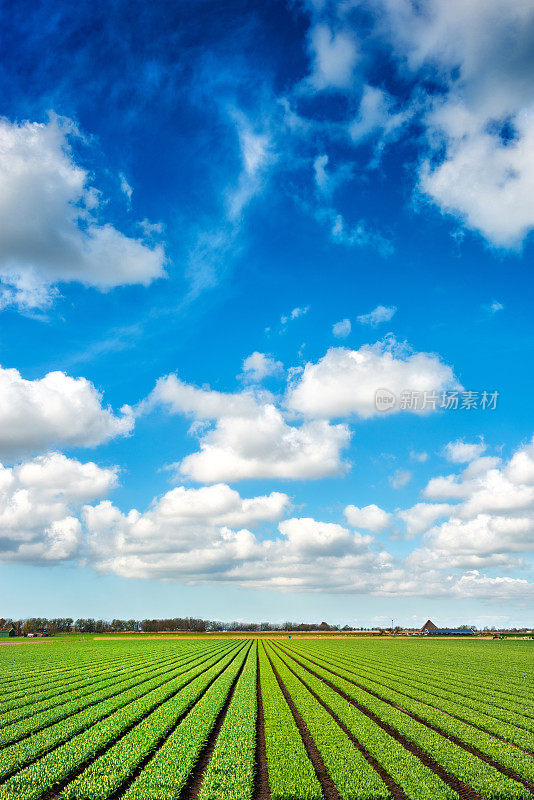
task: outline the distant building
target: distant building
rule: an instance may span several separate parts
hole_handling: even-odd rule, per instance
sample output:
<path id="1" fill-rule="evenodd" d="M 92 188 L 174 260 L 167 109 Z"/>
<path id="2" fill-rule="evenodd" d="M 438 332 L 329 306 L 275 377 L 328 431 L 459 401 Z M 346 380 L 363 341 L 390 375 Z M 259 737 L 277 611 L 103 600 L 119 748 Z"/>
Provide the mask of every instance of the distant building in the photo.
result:
<path id="1" fill-rule="evenodd" d="M 430 619 L 425 624 L 421 629 L 420 633 L 423 635 L 428 635 L 437 636 L 441 635 L 446 636 L 470 636 L 474 635 L 474 630 L 470 628 L 438 628 Z"/>
<path id="2" fill-rule="evenodd" d="M 0 638 L 13 637 L 17 635 L 16 631 L 13 625 L 9 623 L 0 628 Z"/>

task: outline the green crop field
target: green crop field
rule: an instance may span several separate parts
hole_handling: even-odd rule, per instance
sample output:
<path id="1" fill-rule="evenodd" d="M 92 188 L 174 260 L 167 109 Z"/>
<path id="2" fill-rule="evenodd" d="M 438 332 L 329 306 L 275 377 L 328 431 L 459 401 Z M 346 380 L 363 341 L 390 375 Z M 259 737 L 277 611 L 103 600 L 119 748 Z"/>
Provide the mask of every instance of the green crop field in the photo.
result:
<path id="1" fill-rule="evenodd" d="M 236 638 L 95 640 L 76 638 L 44 643 L 0 647 L 0 800 L 28 800 L 64 798 L 71 800 L 170 800 L 175 797 L 190 800 L 386 800 L 495 800 L 502 798 L 534 798 L 534 642 L 524 641 L 405 639 L 278 638 Z"/>

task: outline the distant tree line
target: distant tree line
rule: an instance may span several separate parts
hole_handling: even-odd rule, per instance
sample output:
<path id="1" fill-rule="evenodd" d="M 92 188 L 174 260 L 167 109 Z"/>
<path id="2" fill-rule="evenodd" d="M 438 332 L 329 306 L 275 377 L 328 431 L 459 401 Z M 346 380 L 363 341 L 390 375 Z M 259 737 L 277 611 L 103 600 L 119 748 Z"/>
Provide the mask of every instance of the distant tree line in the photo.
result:
<path id="1" fill-rule="evenodd" d="M 366 629 L 358 627 L 331 625 L 325 622 L 317 623 L 300 623 L 288 621 L 282 623 L 233 621 L 227 622 L 189 617 L 181 618 L 149 619 L 138 620 L 132 619 L 125 620 L 117 619 L 108 620 L 89 618 L 53 618 L 36 617 L 18 620 L 7 618 L 0 618 L 0 628 L 13 626 L 17 635 L 39 634 L 75 633 L 146 632 L 268 632 L 285 631 L 289 632 L 308 631 L 360 631 Z M 505 629 L 492 626 L 483 628 L 485 632 L 505 631 L 511 633 L 517 633 L 524 629 L 512 628 Z M 394 628 L 384 628 L 376 627 L 369 629 L 378 632 L 388 632 L 400 633 L 403 629 L 398 626 Z M 473 626 L 462 625 L 461 629 Z"/>
<path id="2" fill-rule="evenodd" d="M 357 630 L 346 625 L 342 628 L 336 625 L 330 625 L 325 622 L 318 623 L 303 623 L 291 622 L 277 623 L 263 622 L 259 623 L 231 621 L 225 622 L 188 617 L 180 618 L 129 620 L 114 619 L 110 621 L 91 618 L 52 618 L 37 617 L 23 620 L 16 620 L 0 618 L 0 628 L 12 624 L 18 635 L 45 633 L 50 635 L 74 632 L 83 633 L 132 632 L 222 632 L 226 631 L 235 632 L 306 631 L 346 631 Z"/>
<path id="3" fill-rule="evenodd" d="M 74 631 L 74 623 L 72 618 L 56 618 L 50 619 L 42 617 L 38 618 L 30 618 L 23 620 L 15 620 L 8 618 L 0 618 L 0 629 L 7 626 L 12 626 L 18 635 L 25 635 L 46 632 L 50 634 L 63 633 L 68 633 Z"/>

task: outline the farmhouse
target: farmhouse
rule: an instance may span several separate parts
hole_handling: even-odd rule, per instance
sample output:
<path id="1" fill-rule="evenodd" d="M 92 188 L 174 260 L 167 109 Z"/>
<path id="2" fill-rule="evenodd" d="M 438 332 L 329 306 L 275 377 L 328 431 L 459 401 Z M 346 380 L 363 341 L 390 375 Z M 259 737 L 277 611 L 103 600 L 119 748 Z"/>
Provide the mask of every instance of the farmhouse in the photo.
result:
<path id="1" fill-rule="evenodd" d="M 472 628 L 439 628 L 430 620 L 428 620 L 419 632 L 423 635 L 465 636 L 466 635 L 471 636 L 475 634 Z"/>
<path id="2" fill-rule="evenodd" d="M 9 623 L 0 628 L 0 638 L 13 637 L 17 635 L 14 626 L 10 623 Z"/>

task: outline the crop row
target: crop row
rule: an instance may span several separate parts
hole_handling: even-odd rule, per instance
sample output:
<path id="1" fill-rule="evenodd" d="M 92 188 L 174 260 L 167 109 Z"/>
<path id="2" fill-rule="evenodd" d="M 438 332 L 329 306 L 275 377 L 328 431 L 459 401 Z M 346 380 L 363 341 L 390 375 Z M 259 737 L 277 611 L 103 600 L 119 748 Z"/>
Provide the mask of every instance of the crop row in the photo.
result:
<path id="1" fill-rule="evenodd" d="M 341 728 L 327 711 L 275 653 L 269 648 L 268 655 L 274 668 L 284 685 L 313 740 L 324 764 L 342 797 L 357 797 L 361 800 L 370 800 L 374 798 L 386 798 L 389 794 L 385 784 L 363 755 L 351 742 Z"/>
<path id="2" fill-rule="evenodd" d="M 337 646 L 335 651 L 361 663 L 366 663 L 371 667 L 376 664 L 384 667 L 388 666 L 396 670 L 404 670 L 408 676 L 415 675 L 425 680 L 441 680 L 447 676 L 456 685 L 474 694 L 481 691 L 485 694 L 489 694 L 515 705 L 525 701 L 530 708 L 534 707 L 534 703 L 529 687 L 526 683 L 527 671 L 522 664 L 518 664 L 516 670 L 511 670 L 511 665 L 501 651 L 498 657 L 491 658 L 486 655 L 474 664 L 470 664 L 463 660 L 458 661 L 462 651 L 453 650 L 454 662 L 449 664 L 442 647 L 433 655 L 433 649 L 428 650 L 424 658 L 414 657 L 413 648 L 410 648 L 410 657 L 406 660 L 406 651 L 397 657 L 389 650 L 373 654 L 366 651 L 358 652 L 357 659 L 354 650 L 343 646 L 344 643 L 331 643 Z M 427 642 L 427 647 L 432 649 L 432 642 Z M 409 668 L 405 667 L 408 660 Z"/>
<path id="3" fill-rule="evenodd" d="M 444 768 L 459 779 L 473 788 L 484 798 L 529 798 L 530 794 L 521 784 L 505 776 L 492 766 L 446 738 L 435 730 L 416 720 L 403 711 L 357 687 L 351 681 L 350 674 L 337 668 L 334 673 L 331 666 L 323 666 L 320 659 L 312 660 L 293 653 L 293 657 L 316 672 L 392 728 L 429 755 Z M 458 740 L 463 738 L 457 734 L 465 729 L 482 737 L 486 736 L 494 742 L 497 748 L 507 748 L 518 757 L 518 767 L 521 762 L 521 757 L 530 758 L 518 750 L 451 718 L 446 718 L 447 725 L 455 730 Z M 445 716 L 436 712 L 443 729 Z M 502 759 L 495 759 L 502 763 Z"/>
<path id="4" fill-rule="evenodd" d="M 383 661 L 366 661 L 333 649 L 326 649 L 323 653 L 330 658 L 340 660 L 352 666 L 355 670 L 371 672 L 375 675 L 406 682 L 414 689 L 421 687 L 430 693 L 440 696 L 444 693 L 453 693 L 456 698 L 460 697 L 474 709 L 479 709 L 503 719 L 513 718 L 521 726 L 534 730 L 534 703 L 528 704 L 516 696 L 512 699 L 505 698 L 495 690 L 480 687 L 480 679 L 484 676 L 479 676 L 479 680 L 469 688 L 460 686 L 457 672 L 448 672 L 440 668 L 423 671 L 412 667 L 408 670 L 401 664 L 388 664 Z M 530 716 L 524 716 L 530 704 Z"/>
<path id="5" fill-rule="evenodd" d="M 20 675 L 15 687 L 10 691 L 3 689 L 0 709 L 2 713 L 21 704 L 22 698 L 26 695 L 30 701 L 38 700 L 45 696 L 51 696 L 58 691 L 63 690 L 66 685 L 71 686 L 81 682 L 90 680 L 96 675 L 100 674 L 102 670 L 113 669 L 119 670 L 123 667 L 129 667 L 133 664 L 149 664 L 154 657 L 165 658 L 172 656 L 172 652 L 168 651 L 162 654 L 161 649 L 152 653 L 144 654 L 142 659 L 125 654 L 119 655 L 115 658 L 107 657 L 103 659 L 93 660 L 88 664 L 81 666 L 73 667 L 63 670 L 52 676 L 33 676 L 30 682 Z M 195 650 L 191 646 L 189 650 Z"/>
<path id="6" fill-rule="evenodd" d="M 53 652 L 54 658 L 43 663 L 43 659 L 35 660 L 35 669 L 30 669 L 26 660 L 13 658 L 13 665 L 10 670 L 6 663 L 3 669 L 2 695 L 18 691 L 21 684 L 23 689 L 33 683 L 37 685 L 52 683 L 86 671 L 91 671 L 102 662 L 104 653 L 100 652 L 97 658 L 94 648 L 90 646 L 86 649 L 83 643 L 76 648 L 72 645 L 66 645 L 62 642 Z M 105 647 L 105 663 L 118 663 L 126 658 L 127 660 L 146 656 L 146 652 L 139 651 L 135 653 L 130 650 L 121 652 L 118 648 Z M 34 648 L 32 655 L 40 654 L 43 650 Z"/>
<path id="7" fill-rule="evenodd" d="M 144 760 L 152 755 L 175 726 L 188 711 L 195 704 L 217 677 L 228 672 L 232 673 L 232 662 L 240 664 L 243 658 L 243 645 L 238 649 L 234 650 L 221 661 L 194 679 L 183 689 L 157 708 L 99 757 L 63 791 L 63 796 L 72 800 L 104 800 L 120 788 L 134 773 Z M 158 751 L 158 758 L 167 745 L 165 744 Z M 178 768 L 175 762 L 174 769 Z"/>
<path id="8" fill-rule="evenodd" d="M 303 684 L 331 710 L 335 716 L 350 732 L 367 752 L 371 756 L 379 763 L 410 800 L 451 800 L 458 797 L 457 793 L 446 784 L 430 769 L 421 762 L 418 757 L 411 752 L 365 714 L 318 678 L 298 664 L 279 652 L 284 663 L 293 671 Z"/>
<path id="9" fill-rule="evenodd" d="M 506 677 L 510 678 L 511 682 L 521 688 L 525 650 L 517 650 L 510 644 L 503 649 L 503 645 L 488 642 L 433 640 L 377 641 L 369 642 L 362 647 L 354 648 L 351 641 L 330 641 L 329 645 L 362 658 L 377 659 L 385 663 L 398 664 L 407 661 L 406 655 L 409 651 L 409 665 L 427 670 L 438 666 L 446 671 L 457 670 L 468 681 L 478 676 L 488 681 Z M 327 642 L 320 642 L 320 647 Z"/>
<path id="10" fill-rule="evenodd" d="M 242 673 L 237 684 L 225 718 L 216 741 L 215 747 L 204 774 L 197 800 L 251 800 L 254 786 L 256 739 L 257 705 L 256 685 L 257 679 L 257 643 L 254 643 L 249 653 Z"/>
<path id="11" fill-rule="evenodd" d="M 54 650 L 48 648 L 46 660 L 42 656 L 43 648 L 32 647 L 30 657 L 28 659 L 28 648 L 9 652 L 8 658 L 3 658 L 1 692 L 5 693 L 18 688 L 22 676 L 26 682 L 47 682 L 70 672 L 75 672 L 87 666 L 91 667 L 95 660 L 95 654 L 93 649 L 78 648 L 77 653 L 73 647 L 67 644 L 65 650 L 64 643 L 60 644 L 54 643 Z M 120 655 L 115 647 L 113 658 L 119 659 Z"/>
<path id="12" fill-rule="evenodd" d="M 482 684 L 482 678 L 470 685 L 462 684 L 457 671 L 448 671 L 438 668 L 424 672 L 418 669 L 408 669 L 380 664 L 375 662 L 363 667 L 373 671 L 377 674 L 407 682 L 415 688 L 421 687 L 430 692 L 438 695 L 442 692 L 453 692 L 456 697 L 467 702 L 474 708 L 478 707 L 494 715 L 502 714 L 506 717 L 511 716 L 521 722 L 522 727 L 531 726 L 534 730 L 534 704 L 521 697 L 516 693 L 513 698 L 506 696 L 496 687 L 490 688 Z M 351 663 L 361 669 L 361 664 L 344 656 L 344 661 Z"/>
<path id="13" fill-rule="evenodd" d="M 161 663 L 169 660 L 174 656 L 167 654 L 164 658 L 160 656 L 141 663 L 137 660 L 132 664 L 123 661 L 111 666 L 99 663 L 91 672 L 68 680 L 61 679 L 41 690 L 37 689 L 35 692 L 21 690 L 21 694 L 2 704 L 2 711 L 0 715 L 0 728 L 4 726 L 65 701 L 68 697 L 73 697 L 78 693 L 83 693 L 87 686 L 94 686 L 96 682 L 102 682 L 114 679 L 117 675 L 121 675 L 126 671 L 130 672 L 145 669 L 156 662 Z"/>
<path id="14" fill-rule="evenodd" d="M 259 657 L 261 692 L 265 729 L 265 744 L 271 796 L 272 800 L 287 800 L 287 798 L 299 798 L 299 800 L 320 800 L 322 796 L 321 788 L 309 759 L 294 719 L 276 679 L 263 647 L 259 648 Z"/>
<path id="15" fill-rule="evenodd" d="M 212 730 L 247 655 L 251 648 L 250 643 L 239 656 L 217 679 L 205 694 L 173 732 L 124 795 L 124 800 L 166 800 L 170 797 L 179 797 L 182 790 Z M 88 796 L 84 794 L 79 796 L 70 796 L 71 800 L 75 798 Z"/>
<path id="16" fill-rule="evenodd" d="M 504 742 L 481 730 L 430 707 L 416 700 L 412 700 L 392 689 L 380 686 L 380 696 L 391 703 L 401 707 L 406 711 L 413 714 L 435 728 L 478 750 L 523 778 L 530 781 L 534 780 L 534 758 L 510 744 Z M 355 676 L 348 671 L 336 668 L 329 662 L 326 666 L 351 681 Z M 359 684 L 365 688 L 370 682 L 363 682 L 360 679 Z M 368 698 L 373 697 L 366 692 L 361 695 Z M 377 690 L 373 686 L 372 691 Z"/>
<path id="17" fill-rule="evenodd" d="M 201 800 L 253 800 L 258 702 L 262 703 L 269 788 L 272 800 L 322 800 L 331 779 L 342 800 L 387 800 L 400 792 L 409 800 L 458 800 L 464 783 L 482 800 L 533 800 L 527 789 L 534 781 L 534 703 L 526 702 L 528 662 L 520 662 L 526 648 L 476 650 L 471 643 L 372 641 L 278 641 L 261 644 L 227 641 L 164 643 L 87 643 L 65 647 L 61 664 L 58 645 L 48 661 L 43 654 L 49 648 L 28 648 L 18 667 L 21 682 L 7 680 L 8 707 L 0 717 L 0 800 L 36 800 L 52 794 L 71 800 L 169 800 L 183 795 Z M 470 666 L 454 659 L 466 652 Z M 0 665 L 11 661 L 0 651 Z M 514 679 L 504 683 L 507 670 Z M 330 777 L 326 781 L 320 760 Z"/>
<path id="18" fill-rule="evenodd" d="M 127 726 L 136 722 L 175 693 L 193 678 L 210 667 L 224 656 L 219 653 L 206 660 L 202 657 L 186 671 L 178 670 L 171 674 L 154 678 L 73 717 L 63 721 L 1 751 L 0 772 L 0 781 L 23 767 L 50 752 L 50 763 L 53 764 L 66 750 L 53 750 L 66 741 L 68 746 L 74 743 L 74 747 L 80 746 L 82 751 L 86 740 L 90 750 L 102 731 L 103 737 L 109 736 L 114 737 Z"/>
<path id="19" fill-rule="evenodd" d="M 116 695 L 149 678 L 184 667 L 196 658 L 190 654 L 186 659 L 178 659 L 174 658 L 155 664 L 149 669 L 144 668 L 131 672 L 125 677 L 123 672 L 121 677 L 115 676 L 104 681 L 89 692 L 76 693 L 75 697 L 71 700 L 38 713 L 33 714 L 0 729 L 0 748 L 19 740 L 46 727 Z"/>
<path id="20" fill-rule="evenodd" d="M 457 701 L 457 696 L 454 691 L 435 690 L 432 692 L 401 679 L 395 678 L 384 678 L 377 674 L 378 670 L 371 672 L 360 667 L 350 665 L 348 669 L 345 662 L 332 656 L 328 651 L 325 656 L 331 664 L 339 664 L 356 678 L 361 685 L 382 694 L 385 689 L 392 688 L 404 697 L 418 701 L 437 708 L 494 734 L 499 737 L 526 749 L 534 747 L 533 733 L 534 727 L 530 726 L 529 731 L 527 719 L 503 710 L 498 718 L 485 712 L 488 710 L 483 708 L 482 703 L 470 703 L 469 699 L 463 698 L 462 704 Z"/>

